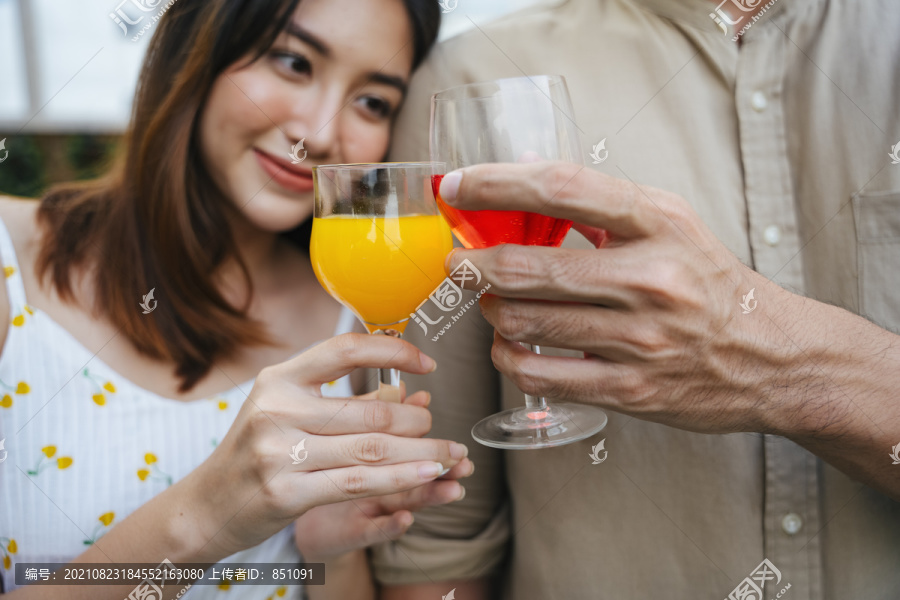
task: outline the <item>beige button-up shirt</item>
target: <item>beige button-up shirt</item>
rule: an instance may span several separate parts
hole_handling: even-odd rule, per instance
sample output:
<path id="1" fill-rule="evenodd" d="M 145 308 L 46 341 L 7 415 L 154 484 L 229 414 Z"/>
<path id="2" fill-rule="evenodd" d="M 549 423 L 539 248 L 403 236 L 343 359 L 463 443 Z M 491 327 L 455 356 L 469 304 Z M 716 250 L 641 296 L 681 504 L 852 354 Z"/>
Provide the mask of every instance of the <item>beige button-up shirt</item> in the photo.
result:
<path id="1" fill-rule="evenodd" d="M 528 74 L 562 74 L 567 78 L 586 154 L 603 139 L 609 158 L 591 168 L 685 196 L 714 233 L 743 261 L 789 290 L 860 313 L 883 327 L 900 333 L 900 163 L 889 155 L 900 140 L 900 4 L 895 0 L 777 0 L 743 35 L 741 46 L 731 40 L 746 20 L 723 32 L 713 18 L 717 4 L 704 0 L 566 0 L 484 24 L 441 45 L 417 75 L 398 125 L 393 160 L 427 159 L 430 94 L 453 85 Z M 425 388 L 433 392 L 434 435 L 466 442 L 477 467 L 462 503 L 422 512 L 408 535 L 373 552 L 376 575 L 383 583 L 396 584 L 475 578 L 502 571 L 505 599 L 760 599 L 746 592 L 765 583 L 763 597 L 793 600 L 897 600 L 900 596 L 900 504 L 861 484 L 784 438 L 760 434 L 702 435 L 612 414 L 605 430 L 590 440 L 554 449 L 498 452 L 471 440 L 470 427 L 483 416 L 523 403 L 522 394 L 493 370 L 490 357 L 492 328 L 472 309 L 436 342 L 412 324 L 406 336 L 438 360 L 439 369 L 428 377 L 406 377 L 410 389 Z M 589 457 L 591 446 L 604 439 L 608 456 L 598 465 Z M 580 235 L 571 234 L 566 244 L 587 247 Z"/>

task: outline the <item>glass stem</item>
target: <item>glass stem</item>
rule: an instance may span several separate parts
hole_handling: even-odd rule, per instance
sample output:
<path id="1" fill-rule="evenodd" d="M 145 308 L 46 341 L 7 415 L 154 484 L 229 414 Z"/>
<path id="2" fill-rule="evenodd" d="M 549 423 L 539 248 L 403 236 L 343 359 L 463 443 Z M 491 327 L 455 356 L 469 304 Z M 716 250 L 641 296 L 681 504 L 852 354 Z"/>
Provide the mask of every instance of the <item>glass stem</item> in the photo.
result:
<path id="1" fill-rule="evenodd" d="M 546 411 L 548 407 L 548 403 L 544 397 L 538 397 L 527 394 L 525 394 L 526 406 L 528 409 L 536 411 Z M 522 346 L 536 354 L 541 355 L 540 346 L 526 343 L 522 343 Z"/>
<path id="2" fill-rule="evenodd" d="M 393 368 L 379 368 L 379 384 L 378 397 L 380 401 L 401 403 L 400 370 Z M 394 329 L 380 329 L 373 332 L 373 335 L 386 335 L 397 338 L 401 338 L 401 333 Z"/>

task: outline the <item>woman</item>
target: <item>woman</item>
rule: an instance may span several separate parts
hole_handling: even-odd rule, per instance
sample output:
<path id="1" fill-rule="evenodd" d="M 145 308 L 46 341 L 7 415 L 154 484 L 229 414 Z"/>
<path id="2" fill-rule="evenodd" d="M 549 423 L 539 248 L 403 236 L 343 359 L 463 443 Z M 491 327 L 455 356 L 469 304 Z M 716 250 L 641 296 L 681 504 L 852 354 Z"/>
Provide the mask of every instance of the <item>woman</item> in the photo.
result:
<path id="1" fill-rule="evenodd" d="M 411 509 L 455 501 L 465 493 L 456 479 L 472 473 L 464 445 L 420 438 L 431 428 L 425 393 L 413 394 L 398 405 L 354 398 L 346 375 L 356 368 L 390 366 L 421 374 L 435 368 L 432 360 L 403 341 L 352 334 L 336 337 L 298 355 L 318 341 L 349 330 L 353 319 L 317 285 L 306 251 L 313 204 L 310 168 L 313 164 L 378 161 L 387 153 L 391 121 L 404 96 L 406 82 L 434 41 L 441 16 L 434 0 L 177 0 L 156 27 L 139 83 L 131 125 L 120 163 L 103 180 L 53 189 L 39 204 L 8 199 L 0 201 L 0 248 L 7 281 L 0 305 L 9 322 L 0 357 L 0 431 L 10 458 L 0 469 L 0 544 L 3 560 L 2 583 L 10 598 L 123 598 L 134 586 L 23 587 L 12 591 L 14 562 L 212 563 L 216 561 L 286 563 L 325 561 L 329 586 L 308 588 L 313 597 L 370 598 L 374 593 L 361 547 L 401 535 L 412 522 Z M 300 597 L 300 587 L 195 586 L 182 597 Z M 292 164 L 291 149 L 304 162 Z"/>

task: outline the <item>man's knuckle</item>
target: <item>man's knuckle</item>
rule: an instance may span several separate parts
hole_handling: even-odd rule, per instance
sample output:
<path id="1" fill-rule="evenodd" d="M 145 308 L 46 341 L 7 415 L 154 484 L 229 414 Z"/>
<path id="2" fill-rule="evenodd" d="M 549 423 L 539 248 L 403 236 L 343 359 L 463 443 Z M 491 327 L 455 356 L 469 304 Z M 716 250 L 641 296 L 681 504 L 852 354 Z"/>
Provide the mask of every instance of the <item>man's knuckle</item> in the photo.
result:
<path id="1" fill-rule="evenodd" d="M 497 304 L 495 323 L 493 323 L 496 329 L 504 338 L 516 341 L 523 337 L 527 337 L 530 333 L 530 320 L 525 317 L 521 305 L 516 303 L 502 302 Z"/>
<path id="2" fill-rule="evenodd" d="M 532 265 L 526 253 L 514 247 L 505 247 L 495 256 L 493 278 L 496 285 L 509 292 L 515 292 L 521 290 L 529 279 L 532 272 Z"/>

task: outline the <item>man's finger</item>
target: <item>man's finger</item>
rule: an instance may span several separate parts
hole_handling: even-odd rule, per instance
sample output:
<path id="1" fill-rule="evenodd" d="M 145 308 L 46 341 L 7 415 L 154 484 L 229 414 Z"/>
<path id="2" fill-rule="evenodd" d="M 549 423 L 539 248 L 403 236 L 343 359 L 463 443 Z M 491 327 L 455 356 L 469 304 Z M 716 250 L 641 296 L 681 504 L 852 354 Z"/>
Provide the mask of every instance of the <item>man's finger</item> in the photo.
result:
<path id="1" fill-rule="evenodd" d="M 507 340 L 495 332 L 491 355 L 495 367 L 512 381 L 522 392 L 533 396 L 586 403 L 618 410 L 618 399 L 625 395 L 627 377 L 634 372 L 629 366 L 590 358 L 584 359 L 538 355 L 524 348 L 520 344 Z"/>
<path id="2" fill-rule="evenodd" d="M 660 215 L 634 183 L 609 176 L 573 163 L 553 161 L 515 164 L 489 163 L 471 166 L 450 173 L 443 177 L 440 189 L 441 200 L 454 208 L 466 210 L 522 210 L 565 219 L 610 231 L 614 236 L 629 238 L 642 237 L 652 233 Z"/>
<path id="3" fill-rule="evenodd" d="M 447 270 L 452 273 L 466 258 L 478 267 L 482 279 L 477 282 L 473 279 L 465 281 L 464 287 L 471 290 L 483 289 L 489 283 L 492 287 L 485 293 L 516 298 L 544 299 L 565 302 L 580 302 L 620 307 L 637 300 L 638 295 L 631 290 L 635 281 L 642 285 L 648 282 L 636 276 L 636 272 L 650 274 L 650 270 L 640 254 L 617 248 L 594 250 L 506 245 L 480 250 L 456 249 L 447 259 Z"/>
<path id="4" fill-rule="evenodd" d="M 584 352 L 617 362 L 650 360 L 663 344 L 640 312 L 627 315 L 619 310 L 579 303 L 567 304 L 512 299 L 490 296 L 481 301 L 481 309 L 486 319 L 502 337 L 508 340 Z"/>

